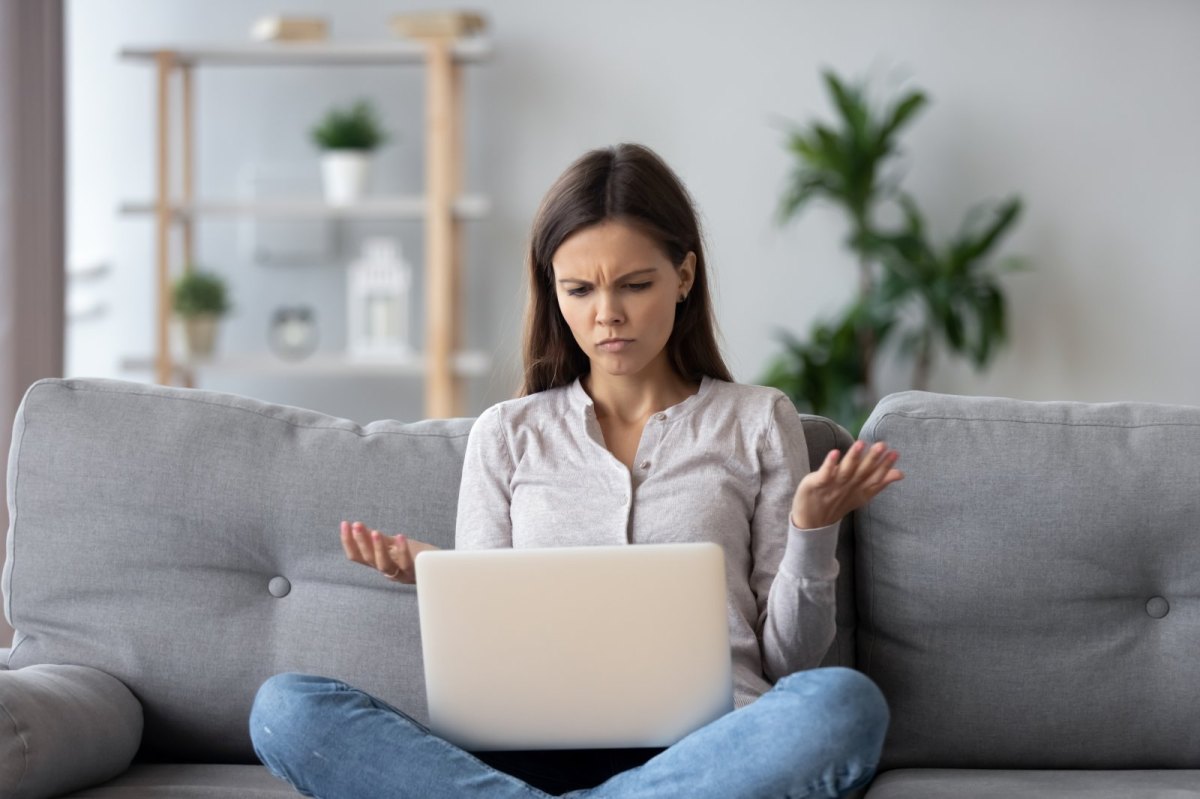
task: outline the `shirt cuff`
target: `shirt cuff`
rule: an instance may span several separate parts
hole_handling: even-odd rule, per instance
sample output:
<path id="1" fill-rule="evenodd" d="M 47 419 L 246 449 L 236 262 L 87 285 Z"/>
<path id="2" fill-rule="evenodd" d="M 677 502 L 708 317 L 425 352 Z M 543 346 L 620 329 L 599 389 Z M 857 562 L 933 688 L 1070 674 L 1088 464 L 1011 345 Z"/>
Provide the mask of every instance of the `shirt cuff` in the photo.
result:
<path id="1" fill-rule="evenodd" d="M 787 544 L 779 569 L 796 578 L 807 580 L 835 580 L 840 570 L 835 555 L 840 521 L 820 528 L 808 529 L 797 528 L 789 519 Z"/>

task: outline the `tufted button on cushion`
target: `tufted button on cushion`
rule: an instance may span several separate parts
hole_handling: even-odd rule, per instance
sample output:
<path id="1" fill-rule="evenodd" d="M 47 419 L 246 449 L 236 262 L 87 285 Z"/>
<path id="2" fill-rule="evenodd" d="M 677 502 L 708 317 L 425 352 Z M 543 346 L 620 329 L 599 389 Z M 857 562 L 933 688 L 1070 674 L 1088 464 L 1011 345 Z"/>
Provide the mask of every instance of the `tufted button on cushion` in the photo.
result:
<path id="1" fill-rule="evenodd" d="M 269 592 L 274 596 L 281 599 L 289 593 L 291 588 L 290 581 L 281 576 L 276 576 L 270 580 L 268 587 Z"/>
<path id="2" fill-rule="evenodd" d="M 1152 618 L 1161 618 L 1168 614 L 1169 606 L 1167 600 L 1160 596 L 1155 596 L 1148 600 L 1146 606 L 1146 611 Z"/>

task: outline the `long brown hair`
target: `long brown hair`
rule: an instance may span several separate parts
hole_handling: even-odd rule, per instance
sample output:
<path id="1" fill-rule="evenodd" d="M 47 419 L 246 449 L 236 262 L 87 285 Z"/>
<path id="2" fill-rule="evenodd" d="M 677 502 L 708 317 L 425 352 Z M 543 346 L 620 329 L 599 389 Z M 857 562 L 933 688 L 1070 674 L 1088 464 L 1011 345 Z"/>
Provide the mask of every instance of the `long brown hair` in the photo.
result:
<path id="1" fill-rule="evenodd" d="M 677 270 L 690 250 L 696 255 L 694 283 L 683 302 L 676 305 L 676 320 L 666 346 L 670 365 L 683 378 L 696 382 L 704 375 L 733 382 L 716 343 L 716 328 L 708 285 L 706 261 L 700 228 L 692 199 L 678 177 L 658 155 L 644 145 L 623 143 L 610 147 L 591 150 L 574 161 L 548 190 L 537 212 L 530 236 L 527 263 L 529 291 L 524 330 L 524 376 L 520 397 L 570 383 L 590 370 L 590 360 L 577 344 L 559 308 L 554 285 L 552 258 L 560 245 L 576 231 L 611 219 L 631 224 L 658 243 Z"/>

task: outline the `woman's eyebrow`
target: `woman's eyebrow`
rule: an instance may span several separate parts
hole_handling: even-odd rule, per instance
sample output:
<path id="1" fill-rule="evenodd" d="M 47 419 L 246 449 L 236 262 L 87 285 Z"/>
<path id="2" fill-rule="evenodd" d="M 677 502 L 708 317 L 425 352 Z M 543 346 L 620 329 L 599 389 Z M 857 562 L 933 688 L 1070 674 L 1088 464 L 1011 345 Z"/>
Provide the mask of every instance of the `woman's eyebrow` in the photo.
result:
<path id="1" fill-rule="evenodd" d="M 646 273 L 653 273 L 658 271 L 657 268 L 652 267 L 638 270 L 624 274 L 615 280 L 619 281 L 623 280 Z M 592 285 L 589 281 L 573 278 L 562 278 L 557 281 L 559 284 L 567 282 L 590 286 Z"/>

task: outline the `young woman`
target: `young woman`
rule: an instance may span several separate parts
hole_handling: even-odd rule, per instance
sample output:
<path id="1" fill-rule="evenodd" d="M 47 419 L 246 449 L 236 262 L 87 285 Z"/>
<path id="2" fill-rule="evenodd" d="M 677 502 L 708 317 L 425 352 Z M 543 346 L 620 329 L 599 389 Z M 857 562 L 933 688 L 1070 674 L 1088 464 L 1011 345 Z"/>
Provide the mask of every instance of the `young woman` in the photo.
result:
<path id="1" fill-rule="evenodd" d="M 644 146 L 625 144 L 584 153 L 552 186 L 537 213 L 529 244 L 524 391 L 480 414 L 467 439 L 456 526 L 456 548 L 523 547 L 711 540 L 724 547 L 736 709 L 665 749 L 471 753 L 454 746 L 376 698 L 335 680 L 296 674 L 277 675 L 260 688 L 250 720 L 255 749 L 268 768 L 306 794 L 326 799 L 376 797 L 537 797 L 770 799 L 844 795 L 873 777 L 890 715 L 880 690 L 863 673 L 842 667 L 817 668 L 835 635 L 836 540 L 840 519 L 904 475 L 893 467 L 899 455 L 881 443 L 831 452 L 819 469 L 810 473 L 803 429 L 794 405 L 777 389 L 733 383 L 716 344 L 704 249 L 693 203 L 682 183 L 659 157 Z M 432 546 L 399 534 L 391 536 L 358 522 L 342 522 L 340 534 L 346 556 L 396 581 L 413 583 L 415 555 Z"/>

